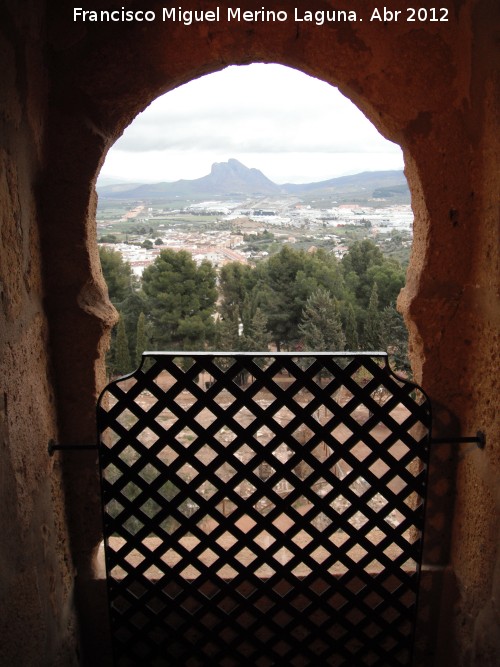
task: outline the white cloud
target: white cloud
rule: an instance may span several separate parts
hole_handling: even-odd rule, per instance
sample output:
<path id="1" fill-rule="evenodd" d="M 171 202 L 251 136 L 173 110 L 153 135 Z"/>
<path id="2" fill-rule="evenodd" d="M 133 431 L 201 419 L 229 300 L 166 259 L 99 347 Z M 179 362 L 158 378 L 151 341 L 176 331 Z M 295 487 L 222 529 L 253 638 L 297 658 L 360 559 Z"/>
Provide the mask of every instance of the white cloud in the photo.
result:
<path id="1" fill-rule="evenodd" d="M 169 181 L 184 178 L 196 178 L 208 173 L 213 162 L 236 158 L 248 166 L 259 168 L 275 182 L 307 182 L 365 170 L 403 168 L 403 159 L 400 147 L 384 139 L 360 111 L 335 88 L 324 82 L 284 66 L 260 64 L 240 67 L 235 66 L 191 82 L 159 98 L 137 117 L 109 153 L 100 175 L 125 180 Z"/>

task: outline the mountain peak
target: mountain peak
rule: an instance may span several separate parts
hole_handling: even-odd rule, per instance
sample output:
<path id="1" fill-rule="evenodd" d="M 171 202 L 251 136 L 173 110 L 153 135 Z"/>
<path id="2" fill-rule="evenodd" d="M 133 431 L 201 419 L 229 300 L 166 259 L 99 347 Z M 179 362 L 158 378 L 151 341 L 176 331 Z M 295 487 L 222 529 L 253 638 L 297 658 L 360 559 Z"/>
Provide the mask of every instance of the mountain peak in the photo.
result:
<path id="1" fill-rule="evenodd" d="M 207 198 L 215 196 L 262 196 L 287 194 L 297 196 L 311 195 L 311 193 L 352 199 L 353 197 L 391 197 L 395 194 L 409 198 L 408 186 L 402 171 L 363 172 L 359 174 L 334 178 L 326 181 L 304 184 L 289 184 L 277 185 L 256 168 L 248 168 L 237 159 L 231 158 L 224 162 L 213 163 L 209 174 L 195 180 L 181 180 L 171 183 L 160 183 L 138 186 L 122 184 L 97 188 L 100 196 L 123 199 L 131 198 L 136 199 L 180 197 Z"/>
<path id="2" fill-rule="evenodd" d="M 231 158 L 226 162 L 214 163 L 211 168 L 211 173 L 207 176 L 197 180 L 203 186 L 209 185 L 226 194 L 235 193 L 254 194 L 252 193 L 273 194 L 279 191 L 279 187 L 264 175 L 260 170 L 252 168 L 248 168 L 236 159 Z"/>
<path id="3" fill-rule="evenodd" d="M 217 162 L 212 164 L 211 169 L 211 174 L 234 172 L 247 172 L 251 170 L 234 158 L 230 158 L 225 162 Z"/>
<path id="4" fill-rule="evenodd" d="M 227 162 L 227 164 L 233 168 L 241 168 L 247 171 L 251 170 L 250 169 L 244 165 L 238 160 L 234 158 L 229 158 Z"/>
<path id="5" fill-rule="evenodd" d="M 243 177 L 256 172 L 262 174 L 259 170 L 247 167 L 235 158 L 231 158 L 224 162 L 213 163 L 211 169 L 211 174 L 218 173 L 233 173 L 241 175 Z"/>

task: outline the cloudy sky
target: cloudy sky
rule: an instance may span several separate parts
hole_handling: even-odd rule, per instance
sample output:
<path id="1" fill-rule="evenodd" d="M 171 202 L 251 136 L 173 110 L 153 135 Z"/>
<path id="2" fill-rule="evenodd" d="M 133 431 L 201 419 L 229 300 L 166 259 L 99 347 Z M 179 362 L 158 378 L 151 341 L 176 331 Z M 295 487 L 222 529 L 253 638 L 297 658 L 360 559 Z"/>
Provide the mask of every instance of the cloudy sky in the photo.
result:
<path id="1" fill-rule="evenodd" d="M 102 181 L 156 182 L 198 178 L 209 173 L 212 163 L 236 158 L 248 167 L 258 168 L 275 183 L 296 182 L 311 182 L 364 171 L 404 168 L 401 147 L 384 139 L 359 110 L 332 86 L 292 69 L 277 65 L 254 64 L 247 66 L 232 66 L 220 72 L 195 80 L 159 98 L 137 117 L 109 152 L 100 175 Z"/>

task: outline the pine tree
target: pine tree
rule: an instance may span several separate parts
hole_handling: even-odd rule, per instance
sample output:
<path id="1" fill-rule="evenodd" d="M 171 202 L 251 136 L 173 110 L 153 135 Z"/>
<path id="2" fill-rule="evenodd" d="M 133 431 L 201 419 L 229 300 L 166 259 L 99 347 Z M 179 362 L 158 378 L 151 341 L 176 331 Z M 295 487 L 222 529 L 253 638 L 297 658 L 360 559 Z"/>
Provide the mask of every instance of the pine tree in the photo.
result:
<path id="1" fill-rule="evenodd" d="M 228 314 L 224 317 L 217 320 L 215 328 L 215 349 L 222 351 L 237 351 L 239 348 L 239 324 L 238 311 L 237 306 L 233 313 Z"/>
<path id="2" fill-rule="evenodd" d="M 379 310 L 378 289 L 377 284 L 375 281 L 371 293 L 365 321 L 363 341 L 364 348 L 367 350 L 377 350 L 381 347 L 383 343 L 381 335 L 381 318 Z"/>
<path id="3" fill-rule="evenodd" d="M 270 334 L 267 329 L 267 324 L 268 320 L 266 315 L 262 312 L 260 308 L 257 308 L 253 317 L 245 332 L 240 340 L 240 349 L 245 351 L 266 352 L 269 350 Z M 258 356 L 254 360 L 259 367 L 264 368 L 267 362 L 266 358 Z"/>
<path id="4" fill-rule="evenodd" d="M 248 330 L 242 338 L 242 349 L 249 351 L 267 351 L 269 347 L 270 335 L 267 329 L 268 318 L 261 310 L 260 308 L 257 308 L 254 315 L 251 320 Z"/>
<path id="5" fill-rule="evenodd" d="M 124 319 L 120 316 L 120 319 L 118 323 L 115 345 L 114 366 L 114 370 L 119 374 L 124 374 L 131 371 L 131 361 L 128 343 L 128 339 L 125 327 Z"/>
<path id="6" fill-rule="evenodd" d="M 350 351 L 355 351 L 359 349 L 359 340 L 357 323 L 356 314 L 352 303 L 348 303 L 345 313 L 345 322 L 344 329 L 346 341 L 346 349 Z"/>
<path id="7" fill-rule="evenodd" d="M 142 358 L 142 354 L 148 346 L 147 324 L 145 314 L 141 312 L 138 318 L 137 323 L 136 342 L 135 355 L 136 365 L 139 366 L 141 362 Z"/>
<path id="8" fill-rule="evenodd" d="M 152 325 L 152 340 L 156 347 L 175 350 L 203 349 L 213 340 L 214 328 L 213 314 L 215 313 L 217 296 L 216 281 L 216 272 L 212 265 L 205 260 L 198 266 L 189 252 L 169 250 L 162 250 L 153 263 L 144 270 L 142 277 L 142 287 L 148 302 L 148 318 Z"/>
<path id="9" fill-rule="evenodd" d="M 381 336 L 383 349 L 387 350 L 391 359 L 391 365 L 397 370 L 402 370 L 408 373 L 411 371 L 408 355 L 408 333 L 402 315 L 392 306 L 388 306 L 382 311 L 381 318 Z"/>
<path id="10" fill-rule="evenodd" d="M 116 305 L 125 299 L 131 293 L 134 280 L 132 269 L 130 264 L 124 260 L 120 252 L 101 246 L 99 246 L 99 253 L 103 275 L 107 285 L 109 297 L 113 304 Z"/>
<path id="11" fill-rule="evenodd" d="M 302 320 L 299 326 L 299 330 L 303 337 L 305 349 L 318 351 L 327 350 L 343 350 L 345 346 L 345 335 L 343 331 L 338 302 L 325 288 L 318 288 L 307 300 L 302 316 Z"/>

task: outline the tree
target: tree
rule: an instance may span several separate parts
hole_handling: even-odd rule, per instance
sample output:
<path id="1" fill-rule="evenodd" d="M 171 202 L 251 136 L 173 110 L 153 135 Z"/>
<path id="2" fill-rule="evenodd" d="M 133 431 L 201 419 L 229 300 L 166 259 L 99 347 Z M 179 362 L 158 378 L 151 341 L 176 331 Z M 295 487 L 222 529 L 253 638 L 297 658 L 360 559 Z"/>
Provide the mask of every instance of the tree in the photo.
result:
<path id="1" fill-rule="evenodd" d="M 99 250 L 102 272 L 108 288 L 108 294 L 111 301 L 121 311 L 123 303 L 133 295 L 134 277 L 130 264 L 123 260 L 121 253 L 115 250 L 100 246 Z M 108 373 L 125 373 L 131 371 L 130 351 L 128 361 L 123 347 L 124 341 L 129 345 L 126 317 L 120 311 L 120 318 L 121 328 L 119 332 L 116 326 L 112 334 L 107 359 Z M 121 349 L 116 349 L 118 344 Z"/>
<path id="2" fill-rule="evenodd" d="M 98 240 L 99 243 L 107 243 L 111 244 L 118 243 L 118 239 L 116 235 L 111 234 L 108 234 L 101 236 Z"/>
<path id="3" fill-rule="evenodd" d="M 394 305 L 399 294 L 405 283 L 405 273 L 401 266 L 394 260 L 384 258 L 383 264 L 371 266 L 366 273 L 367 287 L 373 288 L 373 283 L 377 284 L 379 307 L 382 310 L 390 305 Z"/>
<path id="4" fill-rule="evenodd" d="M 100 246 L 99 253 L 103 275 L 108 288 L 109 297 L 112 303 L 116 305 L 122 301 L 132 292 L 133 286 L 133 276 L 132 269 L 129 263 L 123 260 L 121 253 L 115 250 Z"/>
<path id="5" fill-rule="evenodd" d="M 220 305 L 219 310 L 222 318 L 230 317 L 234 319 L 236 309 L 242 317 L 245 309 L 245 303 L 248 299 L 255 282 L 254 270 L 250 266 L 237 262 L 231 262 L 222 267 L 220 271 L 218 286 L 219 284 Z"/>
<path id="6" fill-rule="evenodd" d="M 149 307 L 148 301 L 145 295 L 142 291 L 133 291 L 118 305 L 122 317 L 124 321 L 128 339 L 131 358 L 136 359 L 138 321 L 141 313 L 148 313 Z"/>
<path id="7" fill-rule="evenodd" d="M 305 253 L 301 253 L 288 246 L 284 246 L 281 251 L 257 267 L 262 278 L 261 283 L 266 285 L 265 298 L 260 300 L 259 305 L 268 318 L 269 329 L 276 344 L 277 350 L 281 349 L 282 345 L 289 346 L 299 338 L 297 329 L 301 313 L 301 307 L 297 307 L 295 285 L 297 274 L 303 266 Z"/>
<path id="8" fill-rule="evenodd" d="M 382 265 L 385 261 L 382 252 L 372 241 L 366 239 L 357 242 L 352 245 L 342 260 L 342 266 L 346 282 L 349 288 L 354 295 L 358 304 L 363 308 L 367 308 L 369 301 L 374 280 L 368 273 L 371 267 Z"/>
<path id="9" fill-rule="evenodd" d="M 359 349 L 359 341 L 357 320 L 355 311 L 352 303 L 348 301 L 344 315 L 344 332 L 346 340 L 346 350 L 355 351 Z"/>
<path id="10" fill-rule="evenodd" d="M 227 265 L 221 270 L 219 284 L 221 295 L 219 310 L 223 319 L 234 318 L 235 308 L 243 325 L 245 334 L 248 339 L 253 320 L 258 308 L 267 319 L 266 330 L 278 349 L 295 347 L 301 337 L 298 329 L 307 299 L 318 287 L 323 287 L 339 300 L 345 297 L 345 287 L 343 274 L 339 263 L 334 256 L 321 249 L 311 253 L 285 246 L 280 251 L 265 261 L 260 262 L 255 269 L 245 265 L 234 263 Z"/>
<path id="11" fill-rule="evenodd" d="M 114 373 L 123 374 L 130 372 L 132 368 L 127 335 L 123 318 L 120 317 L 117 328 L 113 366 Z"/>
<path id="12" fill-rule="evenodd" d="M 345 335 L 343 331 L 338 301 L 325 289 L 320 287 L 308 297 L 303 313 L 299 330 L 303 337 L 304 346 L 306 350 L 324 351 L 328 350 L 337 351 L 343 350 L 345 346 Z"/>
<path id="13" fill-rule="evenodd" d="M 215 349 L 222 351 L 235 351 L 239 349 L 239 322 L 238 317 L 233 317 L 229 315 L 224 318 L 220 318 L 216 321 L 215 330 Z"/>
<path id="14" fill-rule="evenodd" d="M 344 317 L 346 336 L 348 340 L 347 346 L 351 349 L 361 348 L 375 350 L 386 347 L 386 343 L 382 336 L 382 312 L 389 307 L 394 308 L 396 299 L 405 282 L 405 274 L 403 269 L 395 260 L 384 257 L 381 250 L 371 241 L 367 239 L 354 243 L 342 260 L 342 266 L 348 291 L 352 294 L 344 311 Z M 356 328 L 360 344 L 356 347 Z M 357 319 L 357 327 L 352 326 Z"/>
<path id="15" fill-rule="evenodd" d="M 142 279 L 143 289 L 148 301 L 148 310 L 152 326 L 151 338 L 154 345 L 164 349 L 185 350 L 198 348 L 202 349 L 213 339 L 215 306 L 217 297 L 216 282 L 216 274 L 212 264 L 204 260 L 199 267 L 187 251 L 162 250 L 152 265 L 144 270 Z"/>
<path id="16" fill-rule="evenodd" d="M 148 328 L 146 318 L 144 312 L 141 312 L 137 320 L 136 337 L 135 355 L 136 365 L 139 366 L 141 362 L 142 358 L 142 353 L 147 349 L 149 336 L 148 335 Z"/>
<path id="17" fill-rule="evenodd" d="M 250 351 L 268 351 L 270 336 L 267 327 L 267 318 L 260 308 L 257 308 L 253 317 L 242 338 L 241 346 L 243 350 Z"/>
<path id="18" fill-rule="evenodd" d="M 280 252 L 257 266 L 258 279 L 255 290 L 259 290 L 259 297 L 254 300 L 268 318 L 268 327 L 278 350 L 283 346 L 294 347 L 301 338 L 299 327 L 305 305 L 309 296 L 319 287 L 326 289 L 333 296 L 340 299 L 344 292 L 344 280 L 337 261 L 333 255 L 329 255 L 322 250 L 312 253 L 301 251 L 285 246 Z"/>
<path id="19" fill-rule="evenodd" d="M 345 273 L 353 273 L 358 276 L 363 276 L 371 266 L 383 264 L 384 258 L 383 254 L 379 247 L 369 239 L 355 242 L 350 248 L 342 260 L 343 269 Z"/>
<path id="20" fill-rule="evenodd" d="M 377 283 L 374 283 L 372 290 L 364 324 L 363 337 L 362 341 L 364 349 L 369 350 L 378 350 L 382 345 L 380 313 L 379 307 Z"/>
<path id="21" fill-rule="evenodd" d="M 381 336 L 382 346 L 388 353 L 391 359 L 392 366 L 397 370 L 402 370 L 408 373 L 411 371 L 408 355 L 408 332 L 401 314 L 397 312 L 393 306 L 388 306 L 382 311 L 381 318 Z"/>

